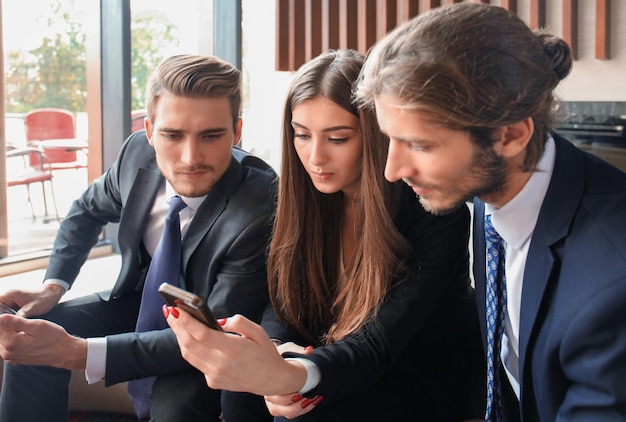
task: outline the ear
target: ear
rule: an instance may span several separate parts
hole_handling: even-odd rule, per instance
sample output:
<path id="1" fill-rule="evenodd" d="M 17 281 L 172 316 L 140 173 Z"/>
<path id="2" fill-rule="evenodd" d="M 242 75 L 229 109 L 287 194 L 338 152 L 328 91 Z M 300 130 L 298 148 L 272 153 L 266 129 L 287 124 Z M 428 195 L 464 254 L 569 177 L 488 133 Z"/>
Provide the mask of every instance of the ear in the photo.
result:
<path id="1" fill-rule="evenodd" d="M 500 153 L 503 157 L 510 158 L 515 157 L 524 151 L 530 140 L 534 132 L 534 124 L 532 118 L 528 117 L 528 118 L 515 123 L 504 126 L 503 125 L 500 140 L 496 143 L 499 144 Z"/>
<path id="2" fill-rule="evenodd" d="M 152 126 L 148 118 L 146 117 L 144 120 L 144 126 L 146 134 L 147 139 L 150 145 L 154 146 L 152 140 Z"/>
<path id="3" fill-rule="evenodd" d="M 242 131 L 242 127 L 243 123 L 242 118 L 239 118 L 237 124 L 235 128 L 235 132 L 234 145 L 239 145 L 241 141 Z"/>

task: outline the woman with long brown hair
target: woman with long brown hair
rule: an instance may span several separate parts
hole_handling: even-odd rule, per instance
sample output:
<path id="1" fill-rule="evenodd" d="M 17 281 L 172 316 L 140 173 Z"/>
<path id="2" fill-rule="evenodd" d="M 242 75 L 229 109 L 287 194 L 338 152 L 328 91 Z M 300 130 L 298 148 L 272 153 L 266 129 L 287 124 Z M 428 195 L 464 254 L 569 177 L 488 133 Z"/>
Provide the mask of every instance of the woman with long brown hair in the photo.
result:
<path id="1" fill-rule="evenodd" d="M 270 414 L 304 421 L 361 420 L 462 420 L 481 416 L 484 411 L 484 361 L 468 273 L 469 212 L 465 206 L 443 217 L 426 213 L 411 190 L 401 183 L 389 183 L 383 179 L 388 140 L 379 130 L 373 109 L 357 109 L 352 100 L 352 91 L 364 58 L 352 49 L 326 52 L 302 66 L 294 77 L 285 104 L 282 138 L 282 163 L 276 219 L 268 255 L 268 284 L 272 305 L 267 309 L 260 327 L 238 315 L 221 321 L 227 334 L 207 329 L 183 312 L 170 308 L 164 311 L 179 340 L 184 358 L 204 373 L 210 387 L 222 389 L 223 412 L 227 421 L 271 420 Z"/>

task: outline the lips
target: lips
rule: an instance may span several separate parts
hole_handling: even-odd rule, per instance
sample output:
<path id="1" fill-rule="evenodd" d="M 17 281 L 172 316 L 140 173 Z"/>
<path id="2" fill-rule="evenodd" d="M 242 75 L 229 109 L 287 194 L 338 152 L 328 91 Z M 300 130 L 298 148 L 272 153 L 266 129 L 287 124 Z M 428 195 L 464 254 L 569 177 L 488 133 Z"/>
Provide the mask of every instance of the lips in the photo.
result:
<path id="1" fill-rule="evenodd" d="M 311 172 L 312 177 L 320 181 L 325 181 L 329 179 L 333 174 L 334 173 L 318 172 Z"/>

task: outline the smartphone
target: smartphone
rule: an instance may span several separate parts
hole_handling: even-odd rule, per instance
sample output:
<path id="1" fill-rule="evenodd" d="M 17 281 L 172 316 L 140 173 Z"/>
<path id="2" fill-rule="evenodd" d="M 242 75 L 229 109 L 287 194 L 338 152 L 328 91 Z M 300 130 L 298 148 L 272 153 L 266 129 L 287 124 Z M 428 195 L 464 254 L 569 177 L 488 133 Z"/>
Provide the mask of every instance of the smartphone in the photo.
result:
<path id="1" fill-rule="evenodd" d="M 172 285 L 164 281 L 159 287 L 158 291 L 165 300 L 168 305 L 178 307 L 184 310 L 206 325 L 210 328 L 220 331 L 223 331 L 207 304 L 201 297 L 193 293 Z"/>

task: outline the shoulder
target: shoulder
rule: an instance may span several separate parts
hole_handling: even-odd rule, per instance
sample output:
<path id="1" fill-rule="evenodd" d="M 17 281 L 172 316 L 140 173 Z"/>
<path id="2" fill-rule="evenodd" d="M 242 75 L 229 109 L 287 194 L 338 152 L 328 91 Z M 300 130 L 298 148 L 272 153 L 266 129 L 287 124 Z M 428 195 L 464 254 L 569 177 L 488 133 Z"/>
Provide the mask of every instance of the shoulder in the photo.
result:
<path id="1" fill-rule="evenodd" d="M 242 167 L 243 178 L 243 182 L 269 186 L 273 188 L 277 179 L 277 175 L 272 167 L 268 163 L 257 157 L 236 146 L 233 147 L 232 156 Z"/>
<path id="2" fill-rule="evenodd" d="M 129 163 L 135 166 L 144 166 L 155 162 L 155 152 L 153 147 L 149 143 L 144 129 L 130 135 L 123 143 L 118 156 L 117 161 L 121 163 Z"/>

